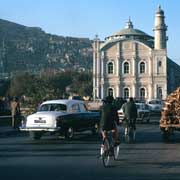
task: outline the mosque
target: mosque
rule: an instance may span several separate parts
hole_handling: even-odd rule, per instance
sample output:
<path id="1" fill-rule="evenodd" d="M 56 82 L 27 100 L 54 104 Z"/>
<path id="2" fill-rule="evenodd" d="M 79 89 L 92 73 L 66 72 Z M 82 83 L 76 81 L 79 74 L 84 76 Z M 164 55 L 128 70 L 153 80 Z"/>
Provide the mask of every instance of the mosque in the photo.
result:
<path id="1" fill-rule="evenodd" d="M 177 88 L 180 84 L 180 66 L 171 60 L 167 55 L 167 35 L 166 37 L 167 26 L 165 23 L 165 19 L 164 12 L 159 5 L 155 14 L 154 33 L 154 37 L 153 37 L 138 29 L 135 29 L 131 20 L 129 19 L 124 29 L 121 30 L 105 38 L 105 41 L 100 41 L 97 35 L 93 42 L 93 96 L 94 100 L 101 99 L 108 95 L 114 96 L 114 98 L 118 97 L 122 97 L 126 99 L 130 97 L 135 97 L 138 99 L 146 100 L 151 99 L 165 99 L 167 95 Z"/>

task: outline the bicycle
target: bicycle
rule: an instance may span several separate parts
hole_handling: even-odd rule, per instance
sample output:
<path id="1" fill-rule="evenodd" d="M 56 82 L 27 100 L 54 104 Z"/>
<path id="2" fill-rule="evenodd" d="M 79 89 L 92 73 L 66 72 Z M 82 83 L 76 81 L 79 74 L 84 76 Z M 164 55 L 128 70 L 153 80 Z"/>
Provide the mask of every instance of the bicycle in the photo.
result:
<path id="1" fill-rule="evenodd" d="M 107 133 L 106 131 L 106 137 L 103 141 L 102 145 L 101 146 L 101 155 L 104 167 L 108 167 L 110 164 L 110 160 L 112 156 L 114 158 L 114 160 L 118 160 L 120 147 L 119 144 L 117 144 L 115 143 L 112 135 L 112 131 L 108 131 Z"/>
<path id="2" fill-rule="evenodd" d="M 130 143 L 135 142 L 135 135 L 136 131 L 135 133 L 135 128 L 133 124 L 133 122 L 132 124 L 131 122 L 127 124 L 125 128 L 125 142 Z"/>

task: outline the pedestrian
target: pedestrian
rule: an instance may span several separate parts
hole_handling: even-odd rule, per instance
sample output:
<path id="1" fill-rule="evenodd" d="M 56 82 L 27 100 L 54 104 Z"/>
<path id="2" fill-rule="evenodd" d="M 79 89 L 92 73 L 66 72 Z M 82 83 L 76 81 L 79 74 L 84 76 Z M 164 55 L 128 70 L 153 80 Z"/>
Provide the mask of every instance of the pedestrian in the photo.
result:
<path id="1" fill-rule="evenodd" d="M 124 119 L 126 124 L 126 127 L 130 125 L 132 125 L 134 129 L 134 131 L 136 130 L 136 126 L 137 112 L 137 108 L 133 98 L 131 97 L 130 97 L 128 102 L 127 102 L 122 106 L 124 115 Z M 126 134 L 126 131 L 125 132 Z"/>
<path id="2" fill-rule="evenodd" d="M 11 108 L 12 122 L 12 126 L 13 128 L 17 128 L 20 121 L 21 121 L 20 117 L 21 119 L 20 105 L 19 101 L 17 97 L 14 97 L 12 101 L 11 102 Z"/>

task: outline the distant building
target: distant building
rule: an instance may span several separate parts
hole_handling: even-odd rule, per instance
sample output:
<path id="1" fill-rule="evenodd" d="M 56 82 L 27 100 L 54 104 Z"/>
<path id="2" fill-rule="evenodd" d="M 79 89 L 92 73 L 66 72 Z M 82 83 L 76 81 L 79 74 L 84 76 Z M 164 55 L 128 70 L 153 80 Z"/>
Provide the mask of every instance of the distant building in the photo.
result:
<path id="1" fill-rule="evenodd" d="M 96 37 L 93 44 L 93 95 L 94 99 L 101 99 L 108 95 L 112 95 L 115 97 L 123 97 L 127 99 L 129 97 L 135 97 L 139 99 L 152 99 L 157 98 L 162 99 L 166 98 L 166 96 L 180 85 L 180 66 L 167 57 L 167 38 L 166 34 L 167 28 L 165 21 L 164 11 L 159 6 L 156 12 L 155 17 L 154 33 L 154 37 L 151 36 L 138 29 L 134 29 L 131 19 L 129 19 L 127 23 L 125 28 L 118 32 L 108 37 L 106 37 L 104 42 L 102 42 Z"/>

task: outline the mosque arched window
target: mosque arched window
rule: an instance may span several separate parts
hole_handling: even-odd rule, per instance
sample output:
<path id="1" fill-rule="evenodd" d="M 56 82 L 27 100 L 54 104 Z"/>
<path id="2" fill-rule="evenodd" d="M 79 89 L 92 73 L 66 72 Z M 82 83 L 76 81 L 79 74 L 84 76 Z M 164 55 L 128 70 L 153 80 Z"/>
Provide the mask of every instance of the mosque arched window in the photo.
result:
<path id="1" fill-rule="evenodd" d="M 109 88 L 108 91 L 108 96 L 112 96 L 113 98 L 114 94 L 113 88 Z"/>
<path id="2" fill-rule="evenodd" d="M 162 62 L 160 60 L 158 63 L 159 68 L 160 67 L 162 66 Z"/>
<path id="3" fill-rule="evenodd" d="M 124 69 L 124 74 L 129 74 L 129 63 L 127 62 L 125 62 L 123 67 Z"/>
<path id="4" fill-rule="evenodd" d="M 139 66 L 139 69 L 141 74 L 144 73 L 145 73 L 145 63 L 143 62 L 141 62 Z"/>
<path id="5" fill-rule="evenodd" d="M 145 88 L 140 88 L 140 97 L 141 99 L 145 99 Z"/>
<path id="6" fill-rule="evenodd" d="M 109 62 L 107 66 L 108 74 L 113 74 L 114 70 L 114 66 L 112 62 Z"/>
<path id="7" fill-rule="evenodd" d="M 124 98 L 127 99 L 129 98 L 129 88 L 124 88 Z"/>
<path id="8" fill-rule="evenodd" d="M 158 87 L 157 90 L 157 97 L 158 99 L 162 99 L 162 87 Z"/>

